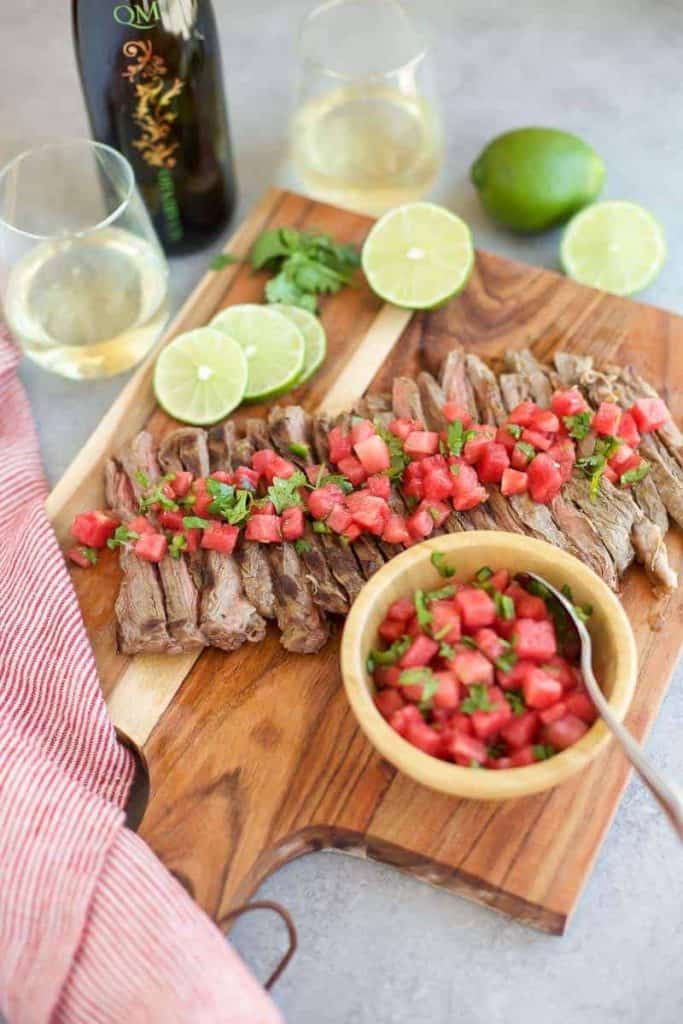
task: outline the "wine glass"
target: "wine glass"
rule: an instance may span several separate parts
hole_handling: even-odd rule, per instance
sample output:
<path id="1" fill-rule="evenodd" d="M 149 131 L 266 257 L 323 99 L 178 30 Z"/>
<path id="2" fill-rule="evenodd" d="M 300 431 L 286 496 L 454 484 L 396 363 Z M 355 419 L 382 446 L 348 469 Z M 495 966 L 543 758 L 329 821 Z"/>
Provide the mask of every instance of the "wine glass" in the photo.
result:
<path id="1" fill-rule="evenodd" d="M 105 377 L 127 370 L 148 353 L 168 321 L 168 267 L 148 215 L 135 186 L 133 171 L 125 158 L 111 147 L 86 140 L 70 140 L 47 144 L 21 154 L 0 171 L 0 297 L 6 323 L 28 357 L 46 369 L 73 379 Z"/>
<path id="2" fill-rule="evenodd" d="M 306 191 L 316 198 L 376 215 L 397 204 L 420 199 L 432 189 L 443 160 L 442 127 L 432 75 L 431 60 L 426 42 L 399 0 L 329 0 L 312 10 L 303 21 L 300 37 L 299 69 L 290 137 L 293 166 Z"/>

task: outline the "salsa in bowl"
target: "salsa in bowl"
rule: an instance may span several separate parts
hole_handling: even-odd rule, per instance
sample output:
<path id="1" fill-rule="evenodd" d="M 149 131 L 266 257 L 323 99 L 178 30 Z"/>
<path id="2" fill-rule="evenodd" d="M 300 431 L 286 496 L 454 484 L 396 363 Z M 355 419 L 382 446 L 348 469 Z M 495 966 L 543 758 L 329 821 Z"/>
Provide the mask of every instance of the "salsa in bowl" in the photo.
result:
<path id="1" fill-rule="evenodd" d="M 385 565 L 365 586 L 348 616 L 342 644 L 342 669 L 347 695 L 366 735 L 384 757 L 415 780 L 442 792 L 479 799 L 504 799 L 546 790 L 575 774 L 604 748 L 610 737 L 583 688 L 574 633 L 569 631 L 541 590 L 519 576 L 534 571 L 569 594 L 587 618 L 594 645 L 594 671 L 616 715 L 622 719 L 629 705 L 635 684 L 637 661 L 632 631 L 619 600 L 595 574 L 575 558 L 541 541 L 506 533 L 473 531 L 436 538 L 416 546 Z"/>

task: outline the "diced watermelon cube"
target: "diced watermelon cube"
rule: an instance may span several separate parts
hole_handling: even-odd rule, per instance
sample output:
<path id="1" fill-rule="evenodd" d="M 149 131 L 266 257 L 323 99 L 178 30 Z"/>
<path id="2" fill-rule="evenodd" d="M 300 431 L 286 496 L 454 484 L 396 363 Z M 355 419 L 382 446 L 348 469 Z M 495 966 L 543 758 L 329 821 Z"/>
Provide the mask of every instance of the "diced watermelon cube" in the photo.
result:
<path id="1" fill-rule="evenodd" d="M 374 426 L 369 420 L 358 418 L 352 422 L 350 433 L 351 446 L 354 447 L 361 442 L 375 435 L 376 431 Z"/>
<path id="2" fill-rule="evenodd" d="M 399 418 L 392 420 L 389 424 L 388 428 L 390 432 L 404 442 L 410 433 L 423 430 L 424 426 L 421 421 L 405 417 L 407 418 Z"/>
<path id="3" fill-rule="evenodd" d="M 71 532 L 74 538 L 82 545 L 99 549 L 105 547 L 108 539 L 113 535 L 119 524 L 118 519 L 102 511 L 94 510 L 77 515 L 72 523 Z"/>
<path id="4" fill-rule="evenodd" d="M 318 520 L 325 520 L 329 515 L 335 506 L 341 504 L 344 500 L 344 493 L 340 487 L 334 483 L 330 483 L 313 490 L 309 493 L 307 499 L 309 512 L 312 517 Z"/>
<path id="5" fill-rule="evenodd" d="M 302 507 L 295 506 L 284 509 L 281 516 L 281 529 L 283 540 L 293 542 L 303 537 L 305 525 L 304 512 Z"/>
<path id="6" fill-rule="evenodd" d="M 508 422 L 524 427 L 528 427 L 532 423 L 533 417 L 539 407 L 533 401 L 523 401 L 516 406 L 510 413 L 508 417 Z"/>
<path id="7" fill-rule="evenodd" d="M 439 434 L 433 431 L 412 431 L 406 438 L 404 444 L 404 449 L 407 456 L 412 459 L 420 459 L 435 454 L 439 448 Z"/>
<path id="8" fill-rule="evenodd" d="M 559 750 L 563 750 L 575 743 L 588 731 L 588 725 L 575 715 L 568 713 L 561 719 L 545 727 L 544 734 L 548 743 Z"/>
<path id="9" fill-rule="evenodd" d="M 435 756 L 441 746 L 441 738 L 439 733 L 423 721 L 408 724 L 404 736 L 407 741 L 426 753 Z"/>
<path id="10" fill-rule="evenodd" d="M 565 702 L 561 700 L 540 711 L 539 712 L 539 721 L 544 725 L 548 725 L 564 716 L 568 710 Z"/>
<path id="11" fill-rule="evenodd" d="M 618 476 L 638 466 L 642 460 L 638 453 L 632 449 L 629 445 L 624 443 L 620 445 L 616 452 L 609 460 L 609 465 Z"/>
<path id="12" fill-rule="evenodd" d="M 564 700 L 568 712 L 590 725 L 597 719 L 598 715 L 595 707 L 589 696 L 585 693 L 579 691 L 575 691 L 567 694 Z"/>
<path id="13" fill-rule="evenodd" d="M 406 519 L 406 525 L 411 538 L 415 540 L 421 540 L 431 535 L 435 527 L 435 522 L 431 515 L 427 506 L 421 503 L 412 515 Z"/>
<path id="14" fill-rule="evenodd" d="M 388 609 L 386 617 L 389 619 L 404 622 L 408 621 L 415 615 L 415 606 L 413 601 L 407 597 L 402 597 L 393 602 Z"/>
<path id="15" fill-rule="evenodd" d="M 453 492 L 453 475 L 448 464 L 443 456 L 436 455 L 423 460 L 423 470 L 422 476 L 424 497 L 429 500 L 438 502 L 450 497 Z"/>
<path id="16" fill-rule="evenodd" d="M 520 471 L 527 471 L 531 459 L 535 456 L 532 454 L 528 454 L 519 444 L 515 444 L 510 459 L 512 467 Z"/>
<path id="17" fill-rule="evenodd" d="M 401 621 L 390 619 L 385 619 L 379 627 L 378 632 L 380 636 L 390 644 L 399 639 L 406 633 L 406 623 Z"/>
<path id="18" fill-rule="evenodd" d="M 516 751 L 510 756 L 511 767 L 521 767 L 531 765 L 535 763 L 535 759 L 532 747 L 530 746 L 525 746 Z"/>
<path id="19" fill-rule="evenodd" d="M 520 617 L 515 624 L 515 632 L 516 638 L 515 649 L 519 659 L 540 662 L 548 662 L 557 652 L 555 630 L 552 622 L 547 620 L 539 621 Z"/>
<path id="20" fill-rule="evenodd" d="M 554 393 L 551 399 L 551 408 L 558 417 L 573 416 L 587 410 L 588 406 L 581 392 L 576 388 L 564 390 L 559 390 Z"/>
<path id="21" fill-rule="evenodd" d="M 451 745 L 451 754 L 456 763 L 463 766 L 470 766 L 472 762 L 483 765 L 487 758 L 487 750 L 485 744 L 480 740 L 473 736 L 469 736 L 461 732 L 455 732 Z"/>
<path id="22" fill-rule="evenodd" d="M 366 488 L 372 495 L 388 500 L 391 493 L 391 482 L 388 476 L 380 474 L 376 474 L 369 477 L 366 484 Z"/>
<path id="23" fill-rule="evenodd" d="M 390 516 L 390 511 L 386 502 L 381 498 L 375 497 L 367 491 L 359 491 L 347 495 L 345 499 L 345 507 L 350 513 L 353 520 L 360 528 L 380 537 Z"/>
<path id="24" fill-rule="evenodd" d="M 455 401 L 450 400 L 446 402 L 442 407 L 442 412 L 446 420 L 450 423 L 456 420 L 460 420 L 465 428 L 469 427 L 472 421 L 468 410 Z"/>
<path id="25" fill-rule="evenodd" d="M 341 473 L 345 476 L 354 487 L 360 486 L 367 479 L 367 473 L 358 459 L 355 456 L 351 455 L 340 459 L 337 463 L 337 467 Z"/>
<path id="26" fill-rule="evenodd" d="M 641 438 L 634 416 L 631 412 L 627 411 L 622 414 L 619 426 L 617 436 L 621 438 L 625 443 L 635 449 L 639 445 Z"/>
<path id="27" fill-rule="evenodd" d="M 477 471 L 479 479 L 482 483 L 496 483 L 500 482 L 504 472 L 509 466 L 509 456 L 504 446 L 492 441 L 484 450 L 477 463 Z"/>
<path id="28" fill-rule="evenodd" d="M 144 533 L 136 542 L 134 548 L 135 554 L 139 557 L 147 561 L 154 563 L 161 562 L 166 555 L 168 546 L 166 536 L 155 533 Z"/>
<path id="29" fill-rule="evenodd" d="M 604 436 L 616 434 L 618 429 L 621 416 L 621 409 L 617 404 L 603 400 L 600 404 L 592 420 L 592 428 L 596 434 Z"/>
<path id="30" fill-rule="evenodd" d="M 171 482 L 171 486 L 175 497 L 185 497 L 189 492 L 193 478 L 192 473 L 185 471 L 176 471 Z"/>
<path id="31" fill-rule="evenodd" d="M 537 733 L 539 721 L 537 712 L 532 710 L 519 715 L 513 715 L 501 730 L 501 734 L 510 747 L 518 749 L 532 743 Z"/>
<path id="32" fill-rule="evenodd" d="M 485 627 L 476 631 L 473 638 L 477 646 L 488 659 L 493 662 L 503 654 L 506 649 L 506 645 L 497 632 L 493 628 Z"/>
<path id="33" fill-rule="evenodd" d="M 525 678 L 529 670 L 535 667 L 535 663 L 527 660 L 520 659 L 515 664 L 508 672 L 496 671 L 496 682 L 504 689 L 519 689 L 522 685 Z"/>
<path id="34" fill-rule="evenodd" d="M 534 501 L 541 503 L 548 503 L 559 491 L 562 485 L 562 479 L 559 468 L 556 462 L 546 454 L 540 452 L 531 462 L 528 469 L 528 486 L 529 492 Z"/>
<path id="35" fill-rule="evenodd" d="M 329 433 L 327 438 L 329 450 L 329 458 L 332 463 L 338 464 L 340 460 L 351 456 L 352 452 L 352 445 L 350 436 L 342 432 L 341 428 L 336 425 Z"/>
<path id="36" fill-rule="evenodd" d="M 432 658 L 438 653 L 439 645 L 437 642 L 424 634 L 420 634 L 414 638 L 411 645 L 401 658 L 399 664 L 404 669 L 416 667 L 422 667 L 428 665 Z"/>
<path id="37" fill-rule="evenodd" d="M 531 429 L 547 434 L 553 434 L 558 432 L 560 428 L 560 421 L 552 410 L 538 408 L 532 415 L 529 425 Z"/>
<path id="38" fill-rule="evenodd" d="M 495 604 L 487 592 L 478 588 L 464 587 L 455 595 L 456 605 L 460 613 L 463 626 L 466 631 L 473 632 L 483 627 L 490 626 L 494 623 L 496 616 Z"/>
<path id="39" fill-rule="evenodd" d="M 452 501 L 455 511 L 468 511 L 488 500 L 488 492 L 480 483 L 475 468 L 461 461 L 451 465 L 451 473 L 453 477 L 453 496 Z"/>
<path id="40" fill-rule="evenodd" d="M 385 524 L 382 534 L 382 540 L 390 544 L 399 544 L 406 545 L 411 543 L 413 539 L 408 529 L 405 517 L 401 515 L 392 513 L 389 516 Z"/>
<path id="41" fill-rule="evenodd" d="M 455 605 L 452 600 L 445 599 L 432 602 L 429 607 L 432 617 L 432 633 L 448 644 L 455 644 L 460 640 L 461 632 L 460 616 Z"/>
<path id="42" fill-rule="evenodd" d="M 435 678 L 438 682 L 438 688 L 433 698 L 434 707 L 440 709 L 447 711 L 452 711 L 456 710 L 460 702 L 460 686 L 455 674 L 449 671 L 438 671 L 433 673 Z"/>
<path id="43" fill-rule="evenodd" d="M 374 682 L 379 687 L 401 687 L 400 680 L 401 670 L 395 665 L 389 666 L 382 666 L 375 668 L 373 675 Z"/>
<path id="44" fill-rule="evenodd" d="M 271 449 L 264 449 L 255 452 L 252 458 L 252 467 L 259 475 L 264 477 L 270 485 L 276 477 L 282 479 L 289 479 L 296 470 L 296 467 L 291 461 L 284 459 Z"/>
<path id="45" fill-rule="evenodd" d="M 400 692 L 396 689 L 386 689 L 374 695 L 374 702 L 376 706 L 385 719 L 389 720 L 394 713 L 405 706 L 405 702 Z"/>
<path id="46" fill-rule="evenodd" d="M 162 510 L 159 514 L 159 524 L 165 529 L 175 532 L 182 532 L 184 524 L 183 523 L 183 513 L 165 510 Z"/>
<path id="47" fill-rule="evenodd" d="M 414 704 L 408 704 L 392 714 L 389 723 L 400 735 L 404 736 L 409 725 L 423 722 L 422 716 L 417 708 Z"/>
<path id="48" fill-rule="evenodd" d="M 551 437 L 536 430 L 532 429 L 524 429 L 521 436 L 521 441 L 532 446 L 539 451 L 546 451 L 551 447 L 553 442 Z"/>
<path id="49" fill-rule="evenodd" d="M 239 527 L 228 524 L 223 524 L 215 522 L 204 530 L 200 546 L 204 549 L 217 551 L 226 554 L 232 554 L 239 536 Z"/>
<path id="50" fill-rule="evenodd" d="M 576 459 L 576 449 L 574 444 L 570 438 L 565 438 L 557 441 L 549 448 L 547 453 L 558 465 L 562 483 L 568 482 L 572 475 L 573 469 Z"/>
<path id="51" fill-rule="evenodd" d="M 670 418 L 669 410 L 663 400 L 659 398 L 641 398 L 636 401 L 630 410 L 639 431 L 645 433 L 659 429 L 667 423 Z"/>
<path id="52" fill-rule="evenodd" d="M 540 710 L 547 708 L 561 699 L 563 691 L 560 681 L 537 667 L 528 670 L 522 686 L 525 702 L 528 707 Z"/>
<path id="53" fill-rule="evenodd" d="M 507 467 L 503 472 L 501 482 L 501 491 L 504 496 L 509 496 L 526 492 L 528 487 L 528 476 L 526 472 L 517 470 L 511 467 Z"/>
<path id="54" fill-rule="evenodd" d="M 354 444 L 354 451 L 365 471 L 369 475 L 380 473 L 390 468 L 391 462 L 389 449 L 385 441 L 379 435 L 374 434 L 364 440 Z"/>
<path id="55" fill-rule="evenodd" d="M 156 531 L 154 526 L 150 523 L 148 519 L 143 516 L 137 516 L 128 522 L 127 526 L 130 531 L 138 534 L 149 533 L 155 533 Z"/>
<path id="56" fill-rule="evenodd" d="M 487 739 L 498 733 L 511 717 L 512 712 L 500 689 L 495 686 L 489 686 L 487 690 L 488 701 L 491 706 L 492 710 L 488 711 L 478 710 L 471 715 L 475 735 L 481 739 Z"/>
<path id="57" fill-rule="evenodd" d="M 260 474 L 255 470 L 248 467 L 238 466 L 233 475 L 233 481 L 236 487 L 240 489 L 251 490 L 255 490 L 258 486 L 260 478 Z"/>
<path id="58" fill-rule="evenodd" d="M 455 656 L 449 664 L 456 674 L 461 683 L 467 686 L 478 684 L 492 685 L 494 681 L 494 668 L 490 661 L 479 651 L 466 649 Z"/>
<path id="59" fill-rule="evenodd" d="M 494 442 L 496 434 L 496 428 L 490 425 L 484 424 L 475 424 L 471 428 L 475 435 L 466 442 L 463 451 L 463 458 L 468 465 L 476 465 L 486 450 L 490 443 Z"/>
<path id="60" fill-rule="evenodd" d="M 340 503 L 333 506 L 325 521 L 327 526 L 336 533 L 341 534 L 345 534 L 352 522 L 352 518 L 350 512 Z"/>
<path id="61" fill-rule="evenodd" d="M 247 522 L 245 532 L 245 539 L 264 543 L 280 543 L 282 540 L 281 527 L 281 521 L 278 515 L 252 515 Z"/>

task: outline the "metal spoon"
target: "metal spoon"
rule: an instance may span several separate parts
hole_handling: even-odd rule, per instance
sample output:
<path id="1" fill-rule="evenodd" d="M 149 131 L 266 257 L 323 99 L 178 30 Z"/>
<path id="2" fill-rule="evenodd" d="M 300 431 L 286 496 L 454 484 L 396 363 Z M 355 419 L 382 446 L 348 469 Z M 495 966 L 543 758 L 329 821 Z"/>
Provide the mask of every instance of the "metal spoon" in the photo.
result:
<path id="1" fill-rule="evenodd" d="M 521 582 L 533 579 L 547 589 L 566 612 L 579 636 L 581 667 L 587 690 L 595 706 L 608 727 L 620 743 L 625 753 L 645 784 L 668 816 L 679 837 L 683 840 L 683 798 L 674 785 L 663 777 L 652 765 L 644 754 L 642 748 L 625 728 L 615 717 L 599 686 L 592 669 L 592 644 L 591 637 L 584 623 L 576 613 L 573 603 L 543 577 L 532 572 L 518 574 L 516 578 Z"/>

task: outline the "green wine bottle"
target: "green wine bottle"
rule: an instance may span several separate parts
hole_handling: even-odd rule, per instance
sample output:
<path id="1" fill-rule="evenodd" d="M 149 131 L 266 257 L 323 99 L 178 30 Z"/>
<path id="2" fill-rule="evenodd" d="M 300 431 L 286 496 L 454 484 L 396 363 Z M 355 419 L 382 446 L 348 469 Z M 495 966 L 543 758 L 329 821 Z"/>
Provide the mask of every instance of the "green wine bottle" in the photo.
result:
<path id="1" fill-rule="evenodd" d="M 216 24 L 210 0 L 72 0 L 74 39 L 80 75 L 94 138 L 121 151 L 133 166 L 139 186 L 164 247 L 172 254 L 186 252 L 202 247 L 223 230 L 235 207 L 236 189 Z"/>

